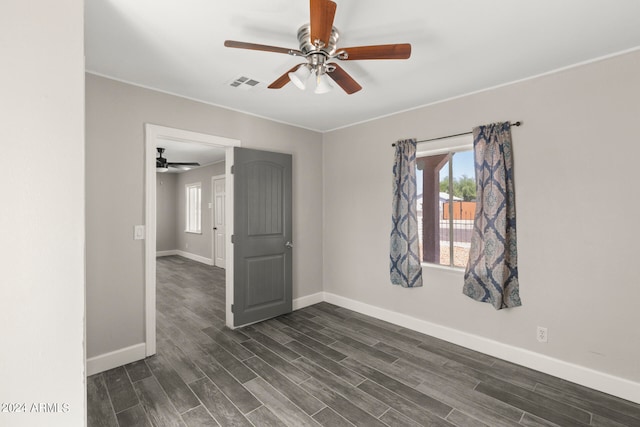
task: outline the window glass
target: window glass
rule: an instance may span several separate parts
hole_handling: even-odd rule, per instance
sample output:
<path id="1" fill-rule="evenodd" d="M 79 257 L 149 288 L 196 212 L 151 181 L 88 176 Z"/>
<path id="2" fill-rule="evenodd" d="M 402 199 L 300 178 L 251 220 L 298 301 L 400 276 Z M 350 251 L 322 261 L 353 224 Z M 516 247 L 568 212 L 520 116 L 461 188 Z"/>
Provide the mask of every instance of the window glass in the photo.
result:
<path id="1" fill-rule="evenodd" d="M 185 186 L 186 190 L 186 232 L 199 233 L 201 232 L 201 185 L 199 182 L 194 184 L 188 184 Z"/>
<path id="2" fill-rule="evenodd" d="M 437 154 L 418 155 L 416 170 L 418 201 L 417 201 L 420 255 L 423 262 L 447 266 L 464 268 L 467 264 L 475 213 L 476 191 L 473 150 L 447 151 L 439 150 Z"/>

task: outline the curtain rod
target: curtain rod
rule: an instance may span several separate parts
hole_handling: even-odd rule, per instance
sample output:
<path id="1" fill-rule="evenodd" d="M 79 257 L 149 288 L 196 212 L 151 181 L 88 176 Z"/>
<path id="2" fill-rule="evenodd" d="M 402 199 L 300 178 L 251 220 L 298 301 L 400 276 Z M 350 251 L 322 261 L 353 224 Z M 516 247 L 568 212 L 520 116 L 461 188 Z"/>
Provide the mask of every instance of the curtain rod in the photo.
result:
<path id="1" fill-rule="evenodd" d="M 472 131 L 468 132 L 467 132 L 449 135 L 441 137 L 434 138 L 416 141 L 417 143 L 435 141 L 459 136 L 468 135 L 474 133 Z M 511 124 L 511 126 L 521 126 L 522 124 L 521 120 Z M 393 142 L 392 147 L 394 147 L 397 145 Z"/>

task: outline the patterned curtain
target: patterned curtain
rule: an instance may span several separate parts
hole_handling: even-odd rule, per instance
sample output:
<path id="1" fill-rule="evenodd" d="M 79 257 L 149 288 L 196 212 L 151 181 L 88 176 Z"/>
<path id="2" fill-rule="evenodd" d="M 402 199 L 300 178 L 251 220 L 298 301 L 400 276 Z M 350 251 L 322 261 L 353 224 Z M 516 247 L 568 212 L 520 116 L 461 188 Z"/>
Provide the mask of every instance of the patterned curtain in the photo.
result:
<path id="1" fill-rule="evenodd" d="M 515 196 L 513 177 L 513 166 L 510 123 L 506 122 L 473 128 L 477 192 L 476 213 L 468 265 L 465 272 L 463 293 L 478 301 L 491 303 L 497 310 L 521 305 L 518 280 L 517 261 Z"/>
<path id="2" fill-rule="evenodd" d="M 417 287 L 422 286 L 422 269 L 419 254 L 417 213 L 416 171 L 416 139 L 410 139 L 396 142 L 395 159 L 393 170 L 393 193 L 392 216 L 392 229 L 390 239 L 390 276 L 392 284 L 407 287 Z"/>

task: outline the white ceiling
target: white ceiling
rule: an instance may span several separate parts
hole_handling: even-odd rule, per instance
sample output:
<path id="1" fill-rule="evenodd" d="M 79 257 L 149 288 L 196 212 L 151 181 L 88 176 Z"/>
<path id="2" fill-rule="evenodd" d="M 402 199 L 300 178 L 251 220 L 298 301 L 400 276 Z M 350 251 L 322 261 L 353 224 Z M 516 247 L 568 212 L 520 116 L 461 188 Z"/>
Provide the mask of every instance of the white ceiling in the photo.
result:
<path id="1" fill-rule="evenodd" d="M 290 83 L 280 90 L 266 89 L 268 85 L 301 59 L 283 54 L 226 48 L 222 44 L 227 39 L 298 49 L 297 28 L 309 20 L 309 3 L 305 0 L 86 0 L 86 67 L 89 72 L 314 130 L 325 131 L 526 78 L 640 46 L 640 0 L 337 0 L 335 26 L 342 32 L 338 47 L 408 42 L 412 44 L 412 56 L 409 60 L 345 61 L 339 64 L 364 87 L 362 91 L 347 96 L 337 85 L 331 93 L 320 95 L 301 91 Z M 228 84 L 242 75 L 262 82 L 255 89 L 241 90 Z"/>

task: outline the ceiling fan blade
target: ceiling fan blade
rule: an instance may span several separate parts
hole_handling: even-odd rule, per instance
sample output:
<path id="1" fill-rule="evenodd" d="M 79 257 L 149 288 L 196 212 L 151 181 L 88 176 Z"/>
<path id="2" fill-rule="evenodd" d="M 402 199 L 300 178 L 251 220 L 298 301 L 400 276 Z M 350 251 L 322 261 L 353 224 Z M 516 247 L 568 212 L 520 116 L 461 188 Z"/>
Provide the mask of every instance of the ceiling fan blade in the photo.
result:
<path id="1" fill-rule="evenodd" d="M 302 56 L 302 52 L 296 49 L 291 49 L 279 47 L 258 44 L 242 42 L 230 40 L 226 40 L 224 43 L 224 46 L 234 48 L 246 49 L 253 50 L 271 52 Z"/>
<path id="2" fill-rule="evenodd" d="M 196 162 L 169 162 L 168 161 L 167 166 L 171 167 L 190 166 L 200 166 L 200 164 Z"/>
<path id="3" fill-rule="evenodd" d="M 407 43 L 401 44 L 376 45 L 353 47 L 339 49 L 339 53 L 345 52 L 347 55 L 344 59 L 341 54 L 337 58 L 344 60 L 365 60 L 388 59 L 408 59 L 411 54 L 411 45 Z"/>
<path id="4" fill-rule="evenodd" d="M 315 45 L 315 41 L 318 40 L 322 42 L 324 46 L 328 45 L 329 40 L 332 30 L 337 4 L 330 0 L 310 0 L 310 35 L 311 43 Z"/>
<path id="5" fill-rule="evenodd" d="M 359 91 L 363 88 L 343 69 L 339 65 L 332 63 L 328 65 L 334 66 L 335 70 L 326 74 L 330 77 L 349 95 Z"/>
<path id="6" fill-rule="evenodd" d="M 279 89 L 285 86 L 290 80 L 288 74 L 292 72 L 295 72 L 299 67 L 303 65 L 304 64 L 297 64 L 289 70 L 268 86 L 269 89 Z"/>

